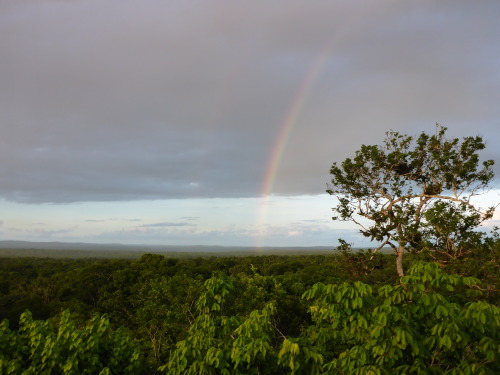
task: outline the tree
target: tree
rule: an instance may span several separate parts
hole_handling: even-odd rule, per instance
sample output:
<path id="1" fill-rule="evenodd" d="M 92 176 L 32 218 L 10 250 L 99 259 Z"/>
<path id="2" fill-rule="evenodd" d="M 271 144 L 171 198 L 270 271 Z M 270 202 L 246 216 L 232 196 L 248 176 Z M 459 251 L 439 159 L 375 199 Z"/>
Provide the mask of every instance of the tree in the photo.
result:
<path id="1" fill-rule="evenodd" d="M 79 328 L 71 316 L 70 312 L 66 309 L 57 319 L 53 318 L 48 320 L 34 320 L 30 311 L 25 311 L 20 318 L 19 330 L 10 330 L 6 319 L 0 323 L 0 374 L 40 374 L 44 375 L 55 374 L 98 374 L 102 375 L 121 374 L 135 375 L 141 373 L 141 354 L 127 334 L 121 329 L 113 330 L 106 315 L 94 315 L 83 328 Z"/>
<path id="2" fill-rule="evenodd" d="M 332 284 L 317 283 L 303 293 L 301 302 L 308 305 L 311 321 L 305 321 L 298 336 L 283 334 L 274 323 L 279 302 L 266 292 L 268 284 L 273 282 L 279 290 L 275 277 L 257 275 L 244 279 L 219 275 L 207 280 L 196 306 L 199 314 L 190 327 L 186 339 L 179 341 L 165 364 L 158 369 L 165 374 L 272 374 L 315 375 L 338 374 L 499 374 L 500 308 L 483 300 L 480 281 L 474 278 L 445 273 L 438 264 L 419 261 L 414 263 L 407 274 L 395 283 L 376 286 L 357 281 Z M 258 297 L 241 311 L 241 303 L 256 292 Z"/>
<path id="3" fill-rule="evenodd" d="M 276 312 L 276 307 L 273 301 L 261 301 L 262 309 L 256 309 L 247 314 L 232 315 L 231 308 L 238 293 L 243 293 L 246 297 L 248 291 L 252 289 L 265 293 L 261 287 L 268 282 L 275 282 L 274 278 L 257 275 L 247 280 L 249 288 L 236 287 L 236 279 L 222 275 L 213 277 L 204 282 L 205 290 L 197 301 L 196 307 L 199 313 L 190 327 L 186 339 L 178 342 L 167 363 L 158 369 L 171 375 L 210 374 L 277 374 L 276 355 L 273 345 L 275 338 L 275 330 L 272 319 Z M 250 307 L 256 308 L 255 304 L 251 302 Z"/>
<path id="4" fill-rule="evenodd" d="M 436 134 L 430 135 L 423 132 L 416 138 L 393 131 L 387 132 L 383 145 L 362 145 L 353 158 L 347 158 L 340 165 L 333 163 L 330 172 L 332 179 L 327 192 L 338 199 L 338 205 L 332 209 L 337 214 L 331 219 L 351 221 L 359 225 L 361 234 L 380 244 L 375 252 L 387 245 L 392 247 L 396 255 L 396 268 L 399 276 L 404 276 L 403 263 L 403 251 L 425 251 L 437 258 L 443 260 L 461 257 L 481 241 L 483 234 L 475 230 L 483 221 L 492 218 L 495 207 L 483 210 L 473 205 L 472 198 L 485 192 L 493 178 L 492 159 L 480 163 L 478 152 L 486 147 L 480 136 L 446 139 L 446 128 L 436 124 Z"/>
<path id="5" fill-rule="evenodd" d="M 448 374 L 499 374 L 500 308 L 481 300 L 482 292 L 476 288 L 480 282 L 474 278 L 448 274 L 442 271 L 437 263 L 416 262 L 410 269 L 408 275 L 403 277 L 394 285 L 387 284 L 376 288 L 358 281 L 333 285 L 317 284 L 303 294 L 303 298 L 312 301 L 310 308 L 313 324 L 305 330 L 301 337 L 284 340 L 279 356 L 280 363 L 288 365 L 292 374 Z"/>

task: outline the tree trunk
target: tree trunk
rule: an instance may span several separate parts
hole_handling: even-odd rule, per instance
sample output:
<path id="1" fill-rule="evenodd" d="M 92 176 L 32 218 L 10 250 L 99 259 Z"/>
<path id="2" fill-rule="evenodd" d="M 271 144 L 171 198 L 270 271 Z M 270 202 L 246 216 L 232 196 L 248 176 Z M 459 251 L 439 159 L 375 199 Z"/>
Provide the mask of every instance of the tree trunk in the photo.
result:
<path id="1" fill-rule="evenodd" d="M 398 249 L 396 253 L 396 267 L 397 273 L 399 277 L 403 277 L 404 275 L 403 262 L 404 246 L 401 244 L 399 244 Z"/>

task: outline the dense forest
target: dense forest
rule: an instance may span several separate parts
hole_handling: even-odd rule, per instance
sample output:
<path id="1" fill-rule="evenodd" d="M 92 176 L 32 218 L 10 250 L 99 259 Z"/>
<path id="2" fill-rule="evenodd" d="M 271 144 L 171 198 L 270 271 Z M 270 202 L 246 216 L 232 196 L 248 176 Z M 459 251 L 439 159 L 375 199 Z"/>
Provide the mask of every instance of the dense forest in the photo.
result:
<path id="1" fill-rule="evenodd" d="M 4 319 L 0 329 L 0 374 L 242 374 L 402 373 L 498 373 L 499 337 L 499 239 L 491 238 L 470 257 L 445 263 L 428 262 L 416 255 L 407 257 L 408 276 L 398 278 L 395 271 L 394 256 L 344 250 L 327 255 L 216 257 L 185 259 L 173 259 L 157 254 L 146 254 L 135 260 L 93 259 L 0 258 L 0 317 Z"/>

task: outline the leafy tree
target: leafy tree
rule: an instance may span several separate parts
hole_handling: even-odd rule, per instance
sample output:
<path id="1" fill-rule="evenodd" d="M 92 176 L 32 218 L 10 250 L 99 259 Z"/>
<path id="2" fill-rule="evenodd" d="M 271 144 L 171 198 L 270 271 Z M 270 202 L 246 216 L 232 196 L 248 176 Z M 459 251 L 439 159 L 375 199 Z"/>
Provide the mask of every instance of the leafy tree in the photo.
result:
<path id="1" fill-rule="evenodd" d="M 167 357 L 168 353 L 180 339 L 184 338 L 189 327 L 190 320 L 194 319 L 194 305 L 201 289 L 201 282 L 197 279 L 185 277 L 184 275 L 176 275 L 171 277 L 165 277 L 150 280 L 144 283 L 138 284 L 133 296 L 135 300 L 132 304 L 132 314 L 129 318 L 129 326 L 132 326 L 136 337 L 143 338 L 144 351 L 149 353 L 149 360 L 152 367 Z"/>
<path id="2" fill-rule="evenodd" d="M 359 282 L 326 285 L 319 283 L 305 293 L 302 297 L 313 302 L 310 308 L 314 324 L 301 337 L 286 339 L 279 354 L 280 363 L 288 365 L 293 374 L 460 374 L 494 374 L 499 372 L 500 308 L 479 299 L 481 292 L 472 288 L 479 283 L 477 279 L 444 273 L 436 263 L 417 262 L 409 271 L 409 275 L 402 277 L 396 285 L 385 285 L 378 288 Z M 463 302 L 466 293 L 470 297 Z"/>
<path id="3" fill-rule="evenodd" d="M 312 320 L 298 336 L 287 336 L 275 327 L 276 303 L 267 295 L 266 286 L 273 277 L 256 275 L 246 281 L 224 276 L 213 277 L 205 282 L 205 289 L 197 303 L 198 315 L 189 329 L 187 338 L 178 342 L 168 361 L 160 370 L 168 374 L 350 374 L 494 374 L 499 372 L 500 308 L 483 300 L 479 279 L 445 273 L 436 263 L 416 262 L 406 275 L 396 283 L 375 287 L 359 281 L 330 284 L 317 283 L 303 294 L 302 298 L 308 304 Z M 253 293 L 260 290 L 259 297 L 247 307 L 253 311 L 240 312 L 238 293 L 247 298 L 249 289 Z"/>
<path id="4" fill-rule="evenodd" d="M 389 131 L 382 146 L 376 145 L 362 145 L 353 158 L 347 158 L 340 165 L 333 163 L 330 172 L 332 179 L 327 192 L 338 199 L 338 205 L 332 209 L 336 215 L 332 219 L 351 221 L 359 225 L 361 234 L 380 244 L 376 251 L 389 244 L 394 250 L 396 255 L 396 268 L 399 276 L 404 276 L 403 257 L 405 249 L 412 251 L 426 251 L 438 259 L 447 260 L 464 256 L 472 245 L 481 241 L 483 234 L 475 230 L 483 221 L 492 217 L 495 207 L 491 207 L 483 211 L 472 203 L 473 197 L 484 192 L 493 178 L 492 160 L 485 161 L 480 165 L 478 151 L 485 148 L 485 144 L 480 136 L 448 139 L 444 136 L 447 128 L 436 125 L 436 132 L 433 136 L 422 132 L 418 138 Z"/>
<path id="5" fill-rule="evenodd" d="M 67 310 L 62 313 L 58 322 L 52 319 L 46 321 L 40 320 L 33 320 L 31 313 L 27 311 L 21 315 L 19 331 L 9 329 L 7 319 L 0 324 L 0 374 L 47 374 L 98 374 L 102 375 L 121 374 L 139 374 L 141 370 L 141 362 L 140 353 L 126 334 L 121 330 L 111 330 L 108 317 L 95 315 L 83 328 L 78 328 Z"/>
<path id="6" fill-rule="evenodd" d="M 260 309 L 254 308 L 261 307 L 254 304 L 248 307 L 255 309 L 247 314 L 235 314 L 235 303 L 237 288 L 237 283 L 235 279 L 223 275 L 212 277 L 205 282 L 205 290 L 197 301 L 196 307 L 199 313 L 189 329 L 187 339 L 178 342 L 167 363 L 158 369 L 171 375 L 190 374 L 277 374 L 277 353 L 273 346 L 276 332 L 272 319 L 276 312 L 275 301 L 265 301 L 265 296 L 257 305 L 265 305 Z M 255 275 L 251 283 L 250 288 L 267 283 L 270 277 Z"/>

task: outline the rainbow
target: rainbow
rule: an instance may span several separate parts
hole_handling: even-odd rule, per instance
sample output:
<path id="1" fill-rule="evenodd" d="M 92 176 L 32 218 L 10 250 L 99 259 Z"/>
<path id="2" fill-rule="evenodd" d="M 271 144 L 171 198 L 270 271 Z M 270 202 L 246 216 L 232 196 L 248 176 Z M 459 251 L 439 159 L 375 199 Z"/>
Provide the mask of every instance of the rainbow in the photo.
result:
<path id="1" fill-rule="evenodd" d="M 267 165 L 265 176 L 261 191 L 261 196 L 266 196 L 272 193 L 277 171 L 279 166 L 291 132 L 297 120 L 306 101 L 308 95 L 322 67 L 327 59 L 328 55 L 323 54 L 315 60 L 295 94 L 281 124 L 276 140 L 272 149 L 271 156 Z"/>
<path id="2" fill-rule="evenodd" d="M 304 78 L 294 95 L 280 125 L 278 135 L 272 149 L 270 157 L 266 167 L 263 181 L 261 189 L 261 198 L 258 216 L 257 228 L 259 232 L 256 243 L 257 248 L 261 247 L 262 241 L 265 234 L 265 229 L 267 222 L 267 213 L 275 182 L 276 177 L 289 137 L 313 86 L 324 65 L 329 58 L 334 48 L 350 31 L 355 29 L 366 17 L 371 17 L 373 8 L 369 7 L 361 7 L 356 14 L 351 15 L 348 22 L 341 27 L 324 46 L 306 73 Z M 380 6 L 378 3 L 375 8 L 380 11 Z"/>
<path id="3" fill-rule="evenodd" d="M 272 148 L 271 154 L 266 168 L 261 191 L 261 202 L 259 211 L 258 226 L 259 233 L 256 245 L 257 249 L 262 246 L 261 242 L 265 231 L 264 229 L 267 217 L 267 209 L 269 205 L 269 198 L 272 194 L 277 172 L 283 156 L 290 135 L 298 119 L 309 94 L 317 78 L 329 56 L 330 48 L 326 48 L 315 60 L 307 72 L 298 89 L 295 93 L 286 113 L 282 120 L 276 140 Z"/>

